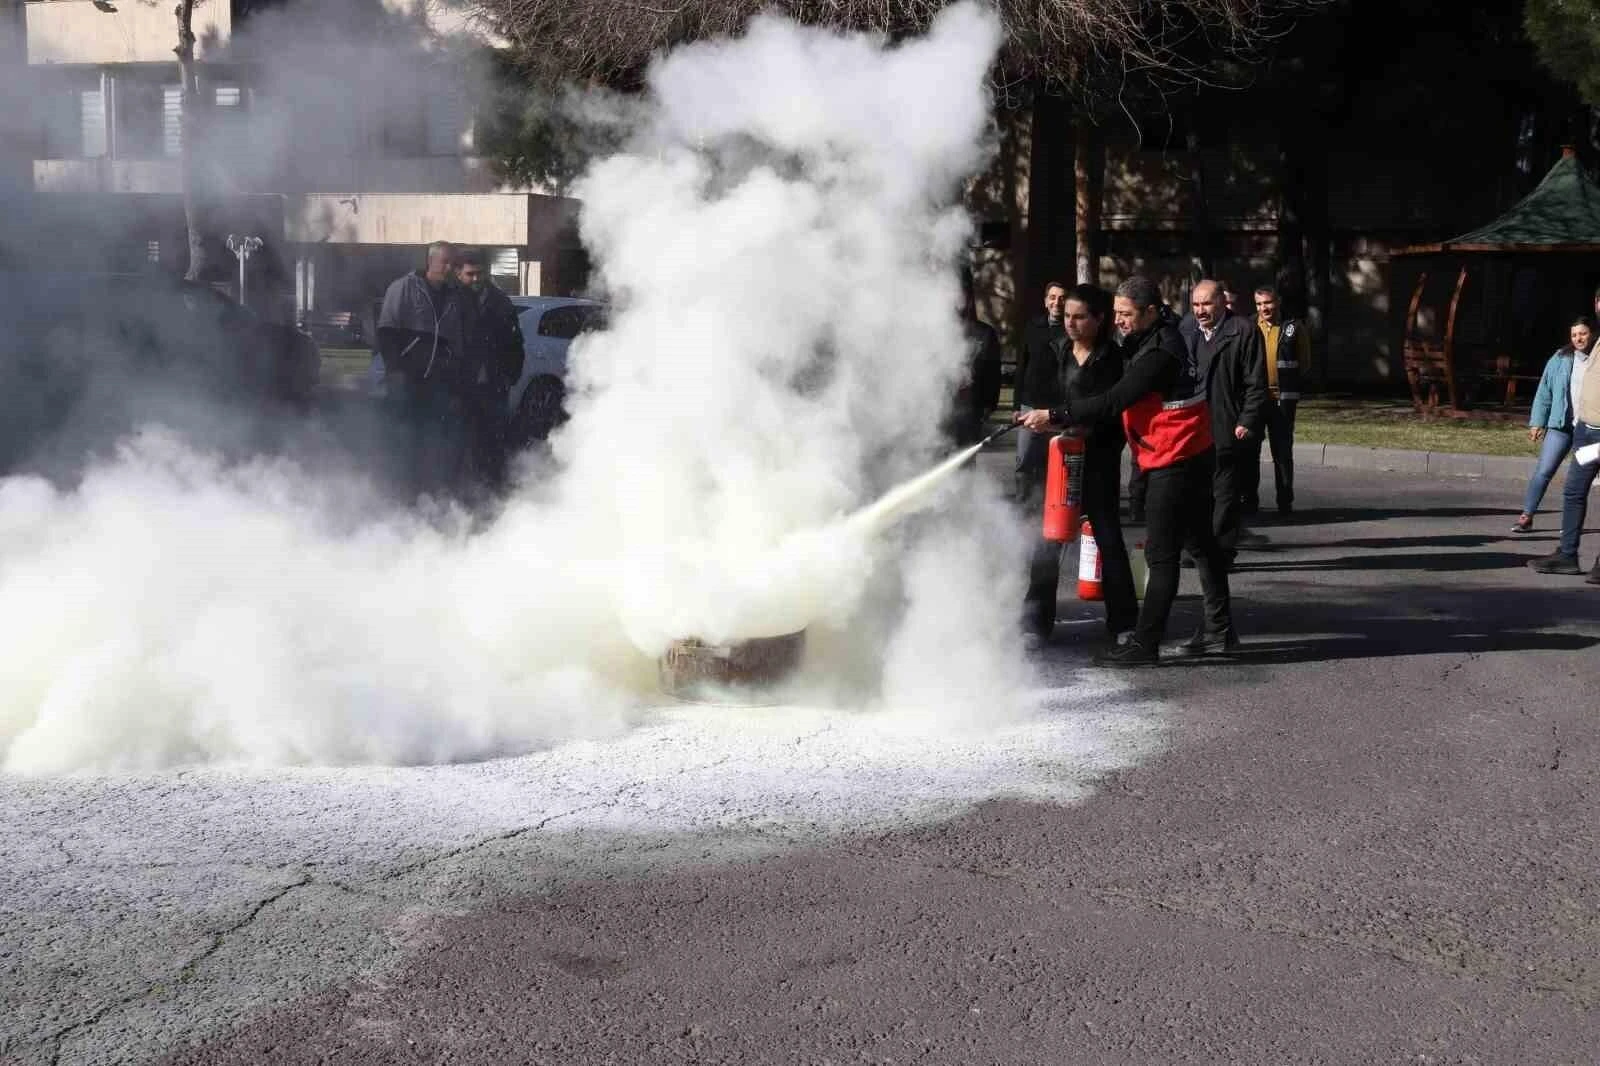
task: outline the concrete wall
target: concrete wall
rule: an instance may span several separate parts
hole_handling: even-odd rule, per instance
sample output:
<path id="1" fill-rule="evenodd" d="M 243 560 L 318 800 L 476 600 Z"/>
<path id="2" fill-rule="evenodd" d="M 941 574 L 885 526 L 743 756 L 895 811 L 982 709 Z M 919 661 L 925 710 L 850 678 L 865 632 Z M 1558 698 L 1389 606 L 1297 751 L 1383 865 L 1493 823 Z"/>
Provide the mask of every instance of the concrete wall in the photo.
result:
<path id="1" fill-rule="evenodd" d="M 485 246 L 522 246 L 528 241 L 531 197 L 524 195 L 355 195 L 313 194 L 288 197 L 287 222 L 289 240 L 299 243 L 380 244 L 421 245 L 440 239 Z"/>
<path id="2" fill-rule="evenodd" d="M 136 0 L 116 0 L 114 12 L 98 9 L 92 0 L 34 0 L 25 4 L 28 61 L 33 64 L 105 64 L 151 62 L 173 62 L 177 33 L 173 2 L 166 0 L 151 4 Z M 226 43 L 232 30 L 231 0 L 201 0 L 194 13 L 197 58 L 203 59 Z"/>

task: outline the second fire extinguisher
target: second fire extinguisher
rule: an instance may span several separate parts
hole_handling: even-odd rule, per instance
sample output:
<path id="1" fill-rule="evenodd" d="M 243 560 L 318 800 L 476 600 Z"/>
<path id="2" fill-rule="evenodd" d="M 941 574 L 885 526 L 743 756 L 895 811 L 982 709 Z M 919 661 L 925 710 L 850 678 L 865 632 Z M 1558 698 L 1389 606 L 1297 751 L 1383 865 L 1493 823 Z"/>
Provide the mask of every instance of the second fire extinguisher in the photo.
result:
<path id="1" fill-rule="evenodd" d="M 1077 536 L 1082 515 L 1082 480 L 1085 443 L 1082 437 L 1059 435 L 1049 441 L 1043 519 L 1043 535 L 1045 540 L 1058 543 L 1068 543 Z"/>
<path id="2" fill-rule="evenodd" d="M 1098 544 L 1089 521 L 1085 519 L 1082 524 L 1082 530 L 1080 540 L 1080 556 L 1077 591 L 1079 599 L 1089 601 L 1099 601 L 1103 599 L 1103 576 L 1101 559 Z"/>

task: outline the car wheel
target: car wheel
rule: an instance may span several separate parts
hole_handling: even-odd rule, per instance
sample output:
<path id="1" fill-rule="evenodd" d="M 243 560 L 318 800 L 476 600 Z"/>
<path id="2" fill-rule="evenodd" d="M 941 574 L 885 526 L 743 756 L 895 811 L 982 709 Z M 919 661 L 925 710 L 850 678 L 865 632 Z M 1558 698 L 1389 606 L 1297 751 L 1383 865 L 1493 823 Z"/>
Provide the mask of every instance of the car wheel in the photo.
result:
<path id="1" fill-rule="evenodd" d="M 565 419 L 564 402 L 566 388 L 560 379 L 549 375 L 542 375 L 531 379 L 519 402 L 515 425 L 515 435 L 518 442 L 524 444 L 536 440 L 544 440 Z"/>

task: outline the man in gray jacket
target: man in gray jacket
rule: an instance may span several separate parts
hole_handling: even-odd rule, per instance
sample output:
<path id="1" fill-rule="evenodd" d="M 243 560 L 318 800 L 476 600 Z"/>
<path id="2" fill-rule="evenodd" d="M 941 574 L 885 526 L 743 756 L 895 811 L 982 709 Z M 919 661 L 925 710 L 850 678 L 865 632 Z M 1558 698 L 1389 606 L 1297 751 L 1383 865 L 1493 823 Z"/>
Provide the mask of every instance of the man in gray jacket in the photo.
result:
<path id="1" fill-rule="evenodd" d="M 408 431 L 407 456 L 415 492 L 437 494 L 452 493 L 459 489 L 466 469 L 469 441 L 466 407 L 466 382 L 461 380 L 466 346 L 461 296 L 453 282 L 454 250 L 446 241 L 428 245 L 425 269 L 404 275 L 388 286 L 377 322 L 379 350 L 383 360 L 387 390 Z"/>

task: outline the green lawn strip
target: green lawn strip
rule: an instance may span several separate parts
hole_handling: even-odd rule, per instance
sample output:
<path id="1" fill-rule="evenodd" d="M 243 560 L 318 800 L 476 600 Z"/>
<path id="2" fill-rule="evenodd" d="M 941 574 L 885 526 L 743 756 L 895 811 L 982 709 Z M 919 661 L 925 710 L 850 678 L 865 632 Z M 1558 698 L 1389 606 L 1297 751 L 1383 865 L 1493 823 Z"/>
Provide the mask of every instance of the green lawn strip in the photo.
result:
<path id="1" fill-rule="evenodd" d="M 366 349 L 321 348 L 321 376 L 323 381 L 330 383 L 340 382 L 359 377 L 367 372 L 373 354 Z"/>
<path id="2" fill-rule="evenodd" d="M 1442 417 L 1424 419 L 1404 400 L 1335 397 L 1304 400 L 1297 415 L 1296 440 L 1302 442 L 1439 452 L 1534 458 L 1537 446 L 1528 440 L 1525 417 L 1519 413 L 1508 422 Z"/>

